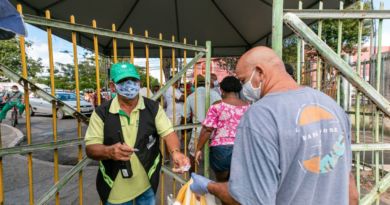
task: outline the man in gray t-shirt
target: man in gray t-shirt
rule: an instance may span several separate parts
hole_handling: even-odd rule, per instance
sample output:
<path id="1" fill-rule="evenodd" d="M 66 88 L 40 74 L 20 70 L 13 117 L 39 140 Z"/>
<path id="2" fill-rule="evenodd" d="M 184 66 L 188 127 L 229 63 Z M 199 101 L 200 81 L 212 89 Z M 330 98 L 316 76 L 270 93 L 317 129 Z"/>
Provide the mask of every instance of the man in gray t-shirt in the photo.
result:
<path id="1" fill-rule="evenodd" d="M 255 47 L 242 56 L 237 65 L 236 73 L 238 78 L 243 82 L 243 93 L 247 99 L 255 102 L 242 118 L 238 128 L 233 153 L 229 183 L 224 184 L 216 183 L 198 175 L 192 175 L 194 182 L 191 186 L 192 191 L 201 194 L 209 192 L 221 199 L 225 204 L 266 205 L 292 205 L 311 204 L 322 205 L 335 204 L 340 205 L 357 204 L 357 194 L 353 179 L 350 175 L 351 167 L 351 137 L 349 120 L 345 113 L 331 98 L 320 92 L 309 88 L 299 87 L 293 79 L 286 73 L 283 63 L 271 49 L 264 47 Z"/>

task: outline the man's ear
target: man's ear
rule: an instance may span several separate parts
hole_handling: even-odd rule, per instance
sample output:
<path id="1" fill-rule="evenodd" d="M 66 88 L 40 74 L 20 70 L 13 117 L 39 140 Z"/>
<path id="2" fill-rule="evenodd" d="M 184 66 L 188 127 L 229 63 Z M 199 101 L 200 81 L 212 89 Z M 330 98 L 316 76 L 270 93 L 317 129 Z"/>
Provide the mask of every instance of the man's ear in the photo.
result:
<path id="1" fill-rule="evenodd" d="M 259 75 L 255 75 L 258 76 L 260 82 L 263 82 L 264 80 L 264 76 L 265 78 L 264 74 L 264 70 L 261 65 L 256 65 L 255 69 L 258 74 Z"/>
<path id="2" fill-rule="evenodd" d="M 109 86 L 111 90 L 111 92 L 116 92 L 115 84 L 111 81 L 110 80 Z"/>

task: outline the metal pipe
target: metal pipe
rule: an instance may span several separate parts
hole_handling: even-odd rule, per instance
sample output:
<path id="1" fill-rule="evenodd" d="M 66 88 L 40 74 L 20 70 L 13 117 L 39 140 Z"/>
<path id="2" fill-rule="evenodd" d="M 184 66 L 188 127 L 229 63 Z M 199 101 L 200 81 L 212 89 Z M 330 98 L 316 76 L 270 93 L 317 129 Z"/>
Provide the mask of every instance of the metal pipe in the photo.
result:
<path id="1" fill-rule="evenodd" d="M 0 149 L 0 157 L 4 157 L 5 156 L 18 154 L 20 155 L 27 154 L 40 151 L 48 150 L 52 150 L 60 148 L 75 146 L 83 144 L 83 139 L 72 139 L 68 140 L 58 140 L 55 142 L 44 143 L 25 145 Z"/>
<path id="2" fill-rule="evenodd" d="M 162 87 L 163 83 L 163 47 L 159 45 L 160 68 L 159 66 L 160 72 L 160 90 Z M 161 186 L 160 193 L 160 204 L 163 205 L 164 205 L 165 202 L 164 195 L 165 179 L 164 172 L 161 172 L 160 175 Z M 164 166 L 165 158 L 165 143 L 163 139 L 161 139 L 160 149 L 162 154 L 162 166 Z M 163 97 L 160 98 L 160 104 L 162 108 L 164 104 L 163 100 Z M 163 40 L 162 33 L 159 33 L 159 40 Z"/>
<path id="3" fill-rule="evenodd" d="M 316 75 L 316 84 L 317 90 L 321 90 L 321 80 L 322 76 L 321 69 L 321 64 L 322 62 L 320 56 L 317 53 Z M 323 21 L 321 20 L 319 21 L 318 22 L 318 32 L 317 34 L 320 39 L 322 38 L 322 29 Z M 321 0 L 319 3 L 319 11 L 323 10 L 323 3 Z"/>
<path id="4" fill-rule="evenodd" d="M 172 88 L 172 123 L 174 127 L 176 124 L 176 89 L 173 85 Z M 172 77 L 175 77 L 176 73 L 176 67 L 175 62 L 176 64 L 175 50 L 173 47 L 171 50 L 171 57 L 172 73 Z M 173 196 L 176 197 L 176 181 L 177 180 L 173 179 Z M 172 42 L 175 42 L 175 37 L 176 36 L 172 35 Z M 179 80 L 178 78 L 179 82 L 180 82 L 180 77 Z M 181 78 L 181 75 L 180 76 Z"/>
<path id="5" fill-rule="evenodd" d="M 164 87 L 159 90 L 156 94 L 151 97 L 152 100 L 156 100 L 157 99 L 171 86 L 179 79 L 180 79 L 181 75 L 182 75 L 198 61 L 204 54 L 203 52 L 199 52 L 190 62 L 173 77 L 167 82 L 166 83 Z"/>
<path id="6" fill-rule="evenodd" d="M 97 35 L 94 35 L 93 38 L 94 44 L 94 48 L 95 56 L 94 54 L 95 64 L 95 70 L 96 82 L 96 86 L 97 100 L 98 100 L 97 104 L 100 105 L 101 103 L 100 85 L 100 73 L 99 52 L 98 39 Z M 97 28 L 97 25 L 96 20 L 93 20 L 92 23 L 93 28 Z"/>
<path id="7" fill-rule="evenodd" d="M 379 183 L 376 183 L 375 187 L 367 194 L 366 194 L 360 202 L 360 205 L 369 205 L 373 203 L 373 201 L 377 200 L 379 198 L 380 194 L 384 193 L 390 186 L 390 173 L 389 173 L 385 175 Z"/>
<path id="8" fill-rule="evenodd" d="M 38 200 L 37 205 L 39 205 L 48 204 L 49 200 L 51 200 L 53 196 L 61 190 L 72 178 L 89 164 L 92 160 L 86 157 L 84 157 L 84 158 L 62 177 L 58 182 L 59 183 L 54 184 L 48 191 L 41 195 L 43 196 Z"/>
<path id="9" fill-rule="evenodd" d="M 133 64 L 134 64 L 134 42 L 132 41 L 130 41 L 130 63 Z M 130 35 L 133 36 L 133 30 L 130 26 L 129 31 Z"/>
<path id="10" fill-rule="evenodd" d="M 272 47 L 279 57 L 282 58 L 283 48 L 283 8 L 284 0 L 273 0 L 272 9 Z M 206 48 L 207 50 L 207 45 Z"/>
<path id="11" fill-rule="evenodd" d="M 348 63 L 342 60 L 329 46 L 316 36 L 316 34 L 301 20 L 295 15 L 290 13 L 286 13 L 284 17 L 285 22 L 292 28 L 292 30 L 303 38 L 317 49 L 325 59 L 326 59 L 342 73 L 346 79 L 354 85 L 358 89 L 367 96 L 388 116 L 390 116 L 390 105 L 389 101 L 385 98 L 374 88 L 369 84 L 360 78 L 351 68 Z"/>
<path id="12" fill-rule="evenodd" d="M 184 101 L 183 106 L 184 114 L 183 112 L 184 120 L 184 126 L 188 125 L 187 124 L 187 103 L 187 80 L 186 75 L 187 77 L 187 72 L 185 72 L 183 76 L 184 86 Z M 187 143 L 187 129 L 185 129 L 184 132 L 184 155 L 188 157 L 188 153 L 187 148 L 188 150 Z M 185 49 L 183 52 L 183 68 L 187 63 L 187 52 Z M 183 40 L 183 44 L 187 44 L 187 40 L 185 37 Z M 188 179 L 188 175 L 186 172 L 184 175 L 185 180 L 186 179 Z"/>
<path id="13" fill-rule="evenodd" d="M 194 92 L 194 113 L 196 113 L 195 117 L 193 117 L 193 123 L 198 123 L 198 115 L 197 117 L 198 109 L 198 83 L 197 76 L 198 78 L 197 69 L 195 65 L 194 67 L 194 87 L 195 91 Z M 193 130 L 194 134 L 194 147 L 196 148 L 198 144 L 198 129 L 196 126 Z M 195 163 L 195 173 L 198 173 L 198 165 L 199 164 Z M 196 46 L 197 45 L 197 41 L 195 41 Z"/>
<path id="14" fill-rule="evenodd" d="M 207 50 L 206 57 L 206 68 L 205 85 L 206 89 L 205 100 L 205 112 L 206 114 L 210 106 L 210 81 L 211 61 L 211 49 L 212 49 L 211 45 L 211 41 L 206 41 L 206 46 Z M 209 141 L 208 139 L 204 147 L 204 175 L 205 177 L 209 177 Z"/>
<path id="15" fill-rule="evenodd" d="M 112 41 L 113 45 L 113 62 L 116 63 L 118 62 L 117 57 L 117 41 L 115 37 L 114 37 Z M 112 24 L 112 31 L 115 32 L 116 32 L 116 28 L 115 24 Z"/>
<path id="16" fill-rule="evenodd" d="M 72 37 L 73 53 L 74 65 L 75 81 L 76 101 L 76 108 L 79 113 L 80 111 L 80 92 L 79 79 L 78 58 L 77 45 L 77 41 L 76 32 L 72 32 Z M 83 180 L 82 171 L 80 171 L 79 174 L 79 204 L 82 205 L 83 203 Z M 82 139 L 81 121 L 77 118 L 77 133 L 78 139 Z M 83 154 L 81 145 L 79 145 L 78 148 L 78 161 L 80 162 L 82 159 L 82 154 Z M 69 21 L 73 24 L 75 24 L 75 17 L 72 14 Z M 94 36 L 94 40 L 95 42 L 95 38 Z"/>
<path id="17" fill-rule="evenodd" d="M 147 94 L 146 92 L 148 99 L 150 96 L 150 75 L 149 71 L 150 73 L 149 62 L 149 45 L 147 44 L 145 44 L 145 60 L 146 76 L 146 84 Z M 145 32 L 145 36 L 146 38 L 150 37 L 148 36 L 148 32 L 146 29 Z"/>
<path id="18" fill-rule="evenodd" d="M 24 89 L 24 97 L 26 108 L 26 130 L 27 144 L 30 145 L 32 140 L 31 131 L 30 107 L 29 102 L 29 95 L 28 86 L 25 82 L 23 85 Z M 27 158 L 28 160 L 28 170 L 29 192 L 29 203 L 30 205 L 34 204 L 34 199 L 33 178 L 33 168 L 32 153 L 29 153 Z M 22 74 L 24 78 L 27 78 L 27 64 L 26 60 L 25 43 L 25 38 L 22 36 L 20 36 L 19 39 L 20 50 L 21 54 Z M 18 12 L 22 15 L 23 15 L 22 10 L 22 6 L 18 3 L 17 8 Z M 3 195 L 3 187 L 1 185 L 1 195 Z M 2 177 L 4 175 L 1 175 L 1 179 Z M 20 81 L 15 81 L 18 82 Z M 2 163 L 1 166 L 2 168 Z M 4 198 L 3 196 L 1 197 Z"/>
<path id="19" fill-rule="evenodd" d="M 356 89 L 355 96 L 356 94 L 355 101 L 355 131 L 356 143 L 359 144 L 360 142 L 360 117 L 361 119 L 360 112 L 360 93 L 356 88 L 355 91 Z M 356 71 L 359 76 L 360 76 L 361 64 L 361 54 L 362 36 L 363 24 L 363 20 L 360 20 L 358 24 L 358 41 L 357 62 Z M 356 166 L 356 176 L 357 190 L 360 196 L 361 191 L 360 188 L 360 153 L 358 152 L 359 153 L 355 153 L 355 160 L 357 161 Z M 360 10 L 363 10 L 363 2 L 360 2 Z"/>
<path id="20" fill-rule="evenodd" d="M 381 77 L 382 49 L 382 35 L 383 19 L 379 19 L 378 30 L 377 36 L 378 38 L 378 47 L 376 69 L 376 73 L 375 71 L 376 77 L 376 89 L 380 94 Z M 375 114 L 375 142 L 379 144 L 379 124 L 380 112 L 377 108 Z M 375 183 L 378 184 L 379 182 L 380 175 L 379 174 L 379 153 L 377 150 L 375 153 Z M 385 5 L 381 1 L 380 5 L 380 9 L 383 10 Z M 376 200 L 376 204 L 379 205 L 380 201 L 379 196 Z"/>
<path id="21" fill-rule="evenodd" d="M 188 182 L 180 176 L 170 170 L 171 169 L 166 166 L 162 166 L 161 168 L 161 172 L 163 172 L 168 176 L 169 176 L 181 184 L 184 184 Z"/>
<path id="22" fill-rule="evenodd" d="M 23 16 L 26 23 L 33 24 L 39 26 L 44 26 L 61 29 L 70 30 L 77 32 L 88 34 L 93 34 L 113 38 L 125 40 L 133 41 L 141 43 L 147 43 L 151 45 L 155 45 L 167 47 L 172 47 L 180 49 L 193 50 L 191 51 L 205 52 L 206 48 L 201 46 L 189 45 L 190 44 L 184 45 L 177 42 L 173 43 L 169 41 L 161 41 L 157 39 L 153 38 L 146 38 L 142 36 L 134 35 L 129 35 L 128 33 L 120 32 L 114 32 L 110 30 L 99 28 L 93 28 L 89 26 L 77 24 L 73 25 L 67 22 L 52 19 L 50 20 L 40 17 L 27 14 Z"/>
<path id="23" fill-rule="evenodd" d="M 339 56 L 340 57 L 341 57 L 342 45 L 342 37 L 343 23 L 340 19 L 338 22 L 338 28 L 337 53 Z M 337 72 L 336 75 L 336 100 L 339 105 L 341 105 L 341 77 L 338 71 L 335 72 Z M 344 5 L 343 1 L 340 1 L 340 6 L 339 10 L 341 11 L 344 9 Z"/>
<path id="24" fill-rule="evenodd" d="M 49 65 L 50 71 L 51 91 L 51 95 L 55 97 L 55 86 L 54 65 L 53 53 L 52 40 L 52 31 L 50 27 L 47 27 L 48 45 Z M 52 102 L 52 115 L 53 135 L 53 142 L 57 141 L 57 108 L 55 102 Z M 54 166 L 54 183 L 57 183 L 59 179 L 59 175 L 58 156 L 58 151 L 56 148 L 54 151 L 54 160 L 53 158 Z M 56 193 L 56 205 L 60 204 L 59 203 L 60 198 L 59 197 L 59 193 Z M 46 10 L 45 14 L 47 19 L 50 19 L 50 11 Z"/>
<path id="25" fill-rule="evenodd" d="M 345 10 L 341 12 L 339 11 L 341 10 L 335 10 L 329 9 L 320 11 L 313 9 L 298 10 L 296 9 L 285 9 L 284 11 L 286 15 L 286 13 L 290 13 L 294 14 L 301 19 L 356 19 L 362 20 L 367 19 L 390 19 L 390 10 L 382 10 L 378 11 L 368 10 Z"/>

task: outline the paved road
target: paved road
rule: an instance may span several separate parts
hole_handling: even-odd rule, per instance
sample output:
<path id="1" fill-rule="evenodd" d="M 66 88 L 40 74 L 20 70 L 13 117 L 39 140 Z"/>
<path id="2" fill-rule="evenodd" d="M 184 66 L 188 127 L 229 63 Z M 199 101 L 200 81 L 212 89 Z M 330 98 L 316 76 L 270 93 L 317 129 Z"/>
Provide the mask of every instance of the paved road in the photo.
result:
<path id="1" fill-rule="evenodd" d="M 40 143 L 45 143 L 53 141 L 53 131 L 52 120 L 51 116 L 31 116 L 31 130 L 32 142 L 33 144 Z M 62 140 L 77 139 L 77 121 L 72 118 L 66 118 L 61 120 L 57 120 L 57 136 L 58 140 Z M 65 165 L 73 165 L 77 163 L 78 149 L 77 147 L 69 147 L 63 148 L 58 150 L 59 156 L 59 163 Z M 34 153 L 33 157 L 41 160 L 53 162 L 53 151 L 42 151 Z M 24 117 L 16 127 L 26 134 L 26 128 L 25 119 Z M 84 136 L 87 127 L 84 125 L 82 125 L 82 136 Z M 28 143 L 25 137 L 21 144 L 24 145 Z"/>

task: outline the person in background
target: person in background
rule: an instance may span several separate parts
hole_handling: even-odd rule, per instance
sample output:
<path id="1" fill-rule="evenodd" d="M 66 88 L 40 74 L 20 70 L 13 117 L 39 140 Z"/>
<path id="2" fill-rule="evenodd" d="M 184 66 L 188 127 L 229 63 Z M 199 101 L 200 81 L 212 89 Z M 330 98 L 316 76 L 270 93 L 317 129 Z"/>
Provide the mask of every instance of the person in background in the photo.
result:
<path id="1" fill-rule="evenodd" d="M 219 82 L 216 74 L 215 73 L 211 73 L 210 76 L 211 80 L 210 84 L 210 88 L 212 89 L 221 96 L 221 91 L 219 86 Z"/>
<path id="2" fill-rule="evenodd" d="M 197 87 L 192 94 L 188 96 L 186 104 L 186 110 L 183 112 L 188 120 L 192 115 L 192 123 L 202 123 L 205 118 L 206 111 L 205 108 L 206 93 L 205 82 L 205 78 L 199 74 L 197 77 Z M 190 141 L 188 145 L 188 150 L 190 155 L 191 165 L 191 172 L 193 172 L 195 167 L 195 152 L 196 148 L 195 145 L 195 141 L 197 141 L 200 134 L 201 128 L 193 129 L 192 131 Z M 214 91 L 215 90 L 210 89 L 210 104 L 213 104 L 221 100 L 220 95 Z M 195 99 L 195 94 L 196 96 L 196 102 Z"/>
<path id="3" fill-rule="evenodd" d="M 286 71 L 291 77 L 292 78 L 295 80 L 296 80 L 294 73 L 294 69 L 290 64 L 286 63 L 284 63 L 284 64 Z"/>
<path id="4" fill-rule="evenodd" d="M 358 195 L 353 175 L 351 173 L 352 158 L 351 143 L 351 127 L 348 116 L 345 112 L 332 98 L 317 90 L 307 87 L 300 87 L 286 71 L 283 62 L 272 49 L 265 47 L 255 47 L 248 51 L 239 59 L 236 69 L 236 76 L 243 84 L 243 94 L 254 102 L 242 118 L 238 127 L 233 152 L 229 182 L 221 183 L 213 182 L 206 178 L 192 173 L 193 182 L 190 187 L 193 192 L 200 194 L 210 192 L 227 204 L 258 205 L 300 205 L 305 204 L 326 205 L 335 204 L 339 205 L 358 204 Z"/>
<path id="5" fill-rule="evenodd" d="M 240 100 L 238 95 L 242 88 L 240 81 L 236 78 L 232 76 L 228 76 L 223 79 L 220 85 L 222 94 L 222 101 L 213 105 L 210 107 L 202 124 L 203 126 L 200 133 L 199 141 L 197 145 L 195 161 L 199 164 L 199 162 L 202 156 L 202 149 L 206 142 L 210 139 L 210 164 L 218 182 L 224 182 L 228 181 L 230 171 L 230 167 L 233 148 L 237 127 L 241 118 L 249 107 L 249 103 Z"/>
<path id="6" fill-rule="evenodd" d="M 19 91 L 19 89 L 17 85 L 13 85 L 11 88 L 11 91 L 8 91 L 3 97 L 3 102 L 5 102 L 5 104 L 0 113 L 0 123 L 4 120 L 7 114 L 7 112 L 15 106 L 17 107 L 19 111 L 19 115 L 22 116 L 23 113 L 25 108 L 24 102 L 23 93 Z"/>
<path id="7" fill-rule="evenodd" d="M 140 92 L 139 91 L 140 96 L 144 97 L 148 97 L 148 90 L 149 92 L 149 98 L 153 96 L 153 94 L 151 90 L 146 87 L 146 82 L 142 82 L 144 83 L 141 83 L 141 87 Z"/>
<path id="8" fill-rule="evenodd" d="M 157 93 L 160 89 L 160 85 L 154 85 L 152 89 L 152 91 L 153 95 Z"/>
<path id="9" fill-rule="evenodd" d="M 166 112 L 168 117 L 171 121 L 174 126 L 179 125 L 181 121 L 181 118 L 183 110 L 184 95 L 183 94 L 180 90 L 179 88 L 180 82 L 175 82 L 172 86 L 167 89 L 164 95 L 164 100 L 167 106 L 166 108 Z M 175 103 L 175 105 L 172 104 Z"/>

